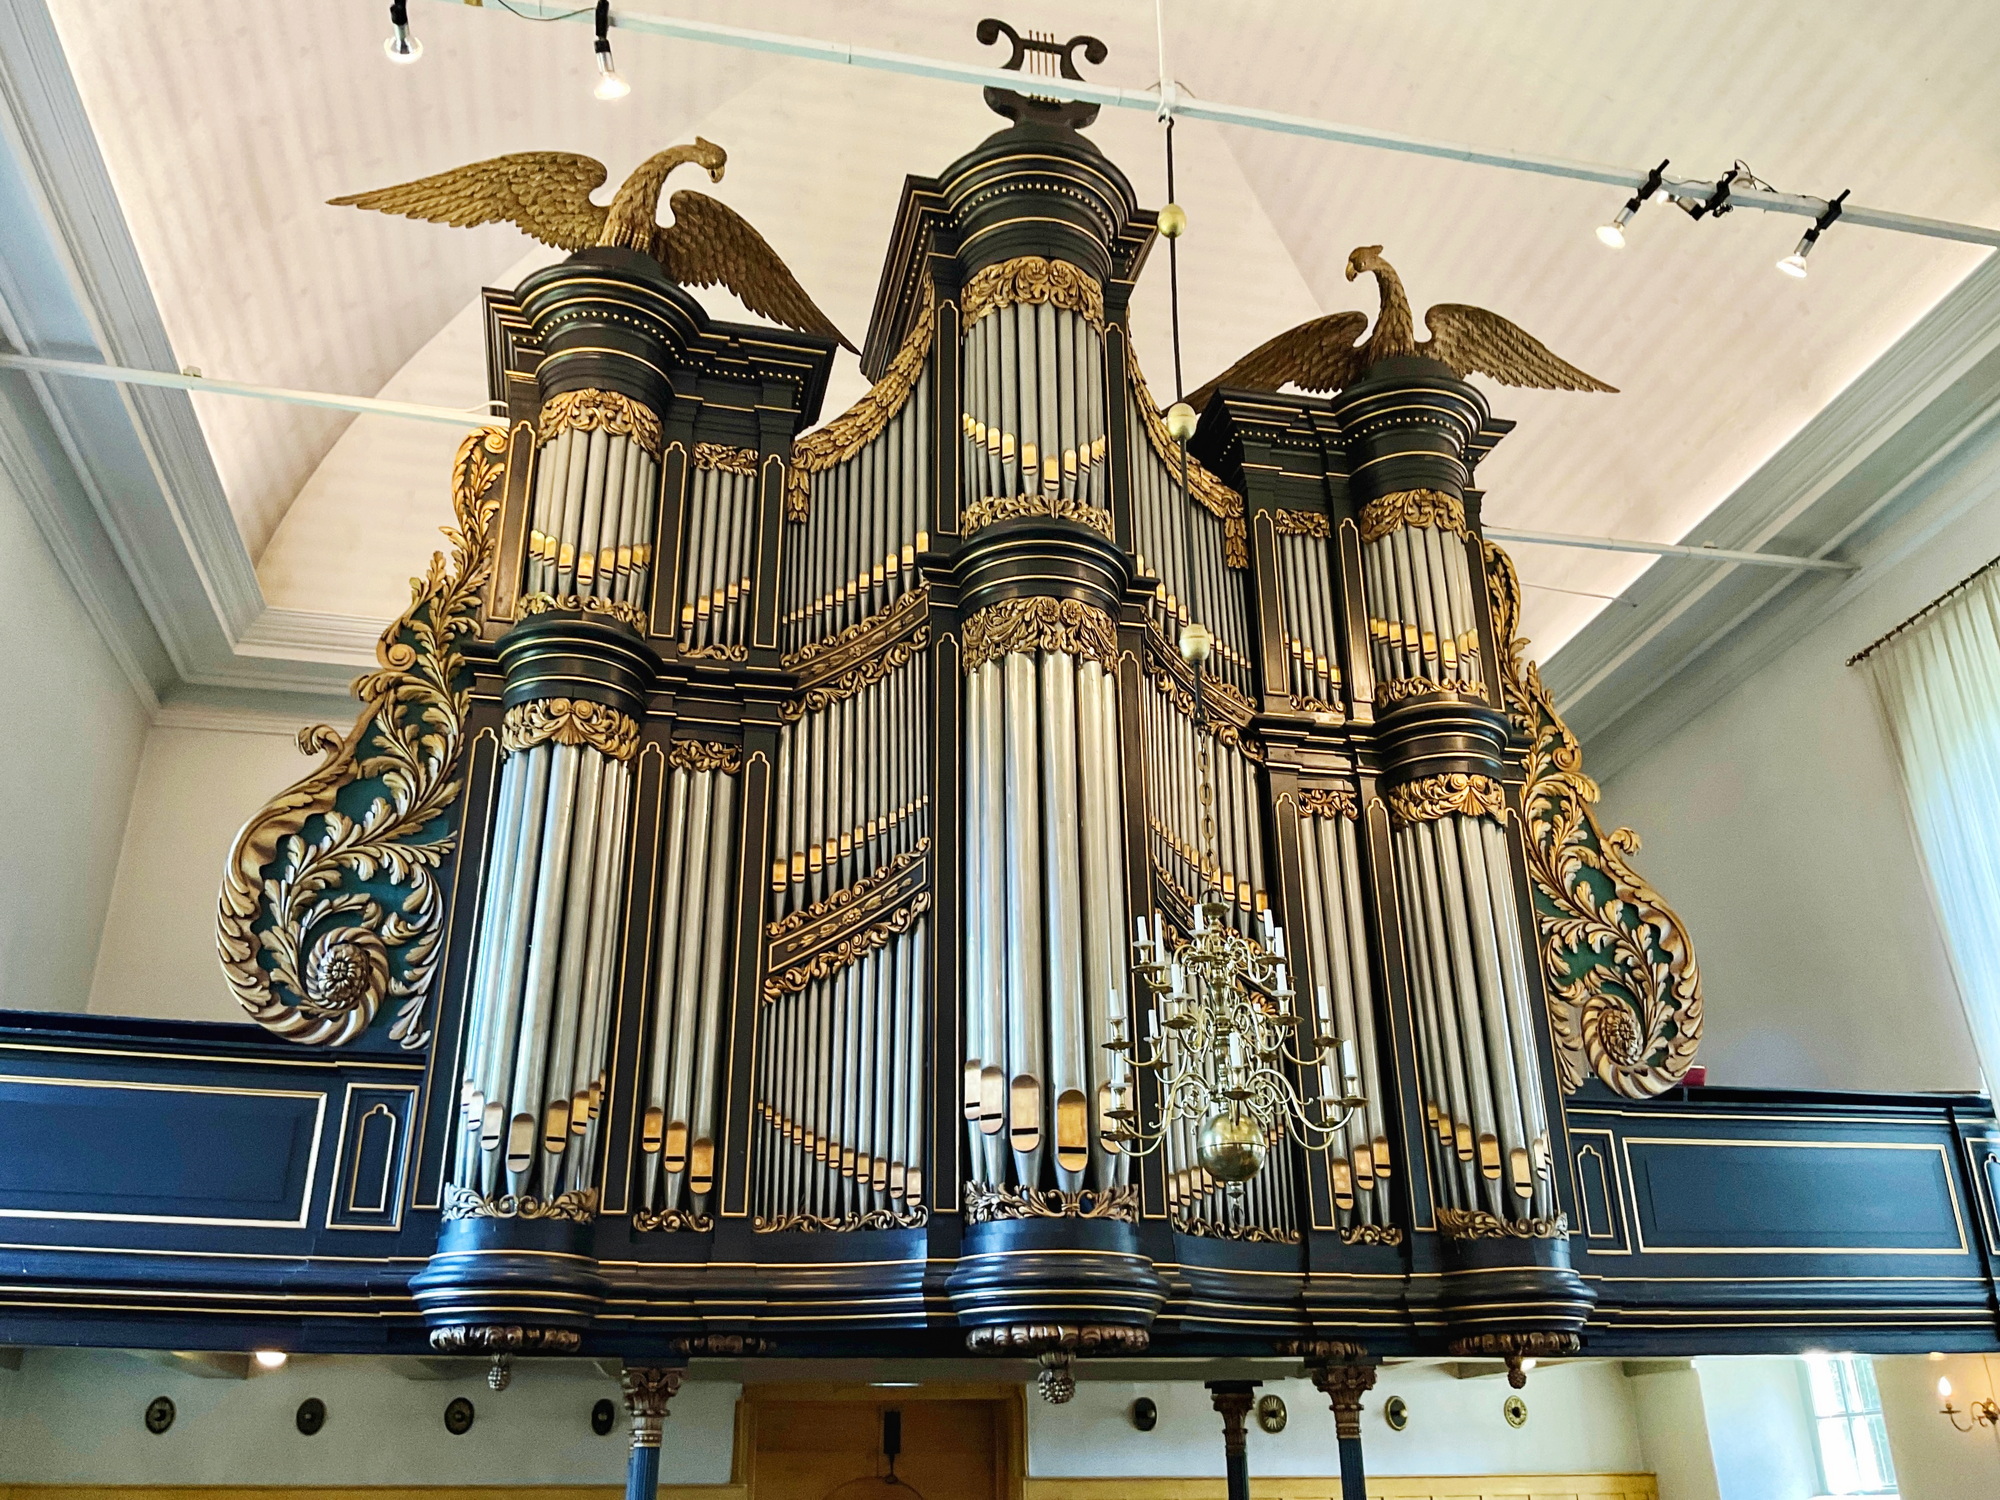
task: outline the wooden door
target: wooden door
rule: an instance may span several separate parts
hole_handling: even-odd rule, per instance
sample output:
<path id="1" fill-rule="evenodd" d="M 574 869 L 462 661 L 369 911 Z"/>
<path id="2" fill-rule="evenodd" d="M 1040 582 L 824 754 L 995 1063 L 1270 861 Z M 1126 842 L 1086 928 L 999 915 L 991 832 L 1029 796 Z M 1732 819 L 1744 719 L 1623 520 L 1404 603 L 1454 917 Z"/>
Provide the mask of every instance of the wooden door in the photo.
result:
<path id="1" fill-rule="evenodd" d="M 1020 1493 L 1022 1417 L 1018 1392 L 1010 1388 L 751 1386 L 744 1393 L 744 1471 L 750 1500 L 1016 1500 Z M 892 1467 L 884 1452 L 885 1414 L 900 1413 L 900 1451 Z"/>

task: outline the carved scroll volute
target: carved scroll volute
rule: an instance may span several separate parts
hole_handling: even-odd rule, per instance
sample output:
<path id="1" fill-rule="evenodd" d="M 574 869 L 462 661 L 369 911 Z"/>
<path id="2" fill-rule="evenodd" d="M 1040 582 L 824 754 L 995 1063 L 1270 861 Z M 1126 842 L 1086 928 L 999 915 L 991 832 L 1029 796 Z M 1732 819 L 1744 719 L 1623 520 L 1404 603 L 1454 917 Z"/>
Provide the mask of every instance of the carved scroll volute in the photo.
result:
<path id="1" fill-rule="evenodd" d="M 301 1044 L 340 1046 L 363 1034 L 387 998 L 402 1002 L 390 1035 L 408 1049 L 429 1040 L 425 1006 L 441 950 L 445 902 L 436 874 L 457 843 L 454 813 L 470 688 L 462 682 L 461 638 L 476 631 L 480 589 L 491 566 L 493 519 L 499 503 L 506 434 L 490 430 L 467 437 L 453 463 L 455 527 L 446 529 L 451 557 L 435 553 L 424 576 L 412 581 L 412 606 L 381 635 L 377 669 L 354 683 L 363 710 L 344 739 L 324 724 L 300 731 L 301 750 L 327 756 L 318 768 L 273 798 L 239 833 L 225 865 L 218 924 L 218 951 L 228 983 L 252 1020 Z"/>
<path id="2" fill-rule="evenodd" d="M 1604 832 L 1592 810 L 1600 789 L 1583 770 L 1581 746 L 1563 721 L 1518 635 L 1519 586 L 1511 561 L 1500 547 L 1482 542 L 1497 640 L 1502 658 L 1498 674 L 1505 706 L 1530 740 L 1523 791 L 1524 832 L 1560 1079 L 1565 1092 L 1573 1092 L 1590 1073 L 1626 1098 L 1650 1098 L 1679 1083 L 1696 1056 L 1702 1022 L 1700 978 L 1686 926 L 1628 861 L 1640 842 L 1629 828 Z"/>

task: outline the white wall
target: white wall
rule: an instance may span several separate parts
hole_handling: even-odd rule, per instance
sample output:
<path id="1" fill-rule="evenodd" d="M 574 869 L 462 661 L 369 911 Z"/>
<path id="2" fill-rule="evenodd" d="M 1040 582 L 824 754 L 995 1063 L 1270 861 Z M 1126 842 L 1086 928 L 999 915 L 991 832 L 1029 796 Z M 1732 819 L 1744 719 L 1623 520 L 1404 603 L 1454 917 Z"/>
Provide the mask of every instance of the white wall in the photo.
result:
<path id="1" fill-rule="evenodd" d="M 619 1403 L 618 1384 L 587 1361 L 523 1361 L 508 1391 L 493 1394 L 481 1376 L 446 1381 L 407 1379 L 415 1361 L 298 1358 L 281 1371 L 241 1380 L 199 1378 L 114 1351 L 30 1350 L 18 1372 L 0 1371 L 0 1483 L 202 1485 L 358 1485 L 623 1484 L 629 1438 L 621 1403 L 612 1434 L 599 1437 L 589 1426 L 592 1405 L 606 1396 Z M 662 1480 L 670 1484 L 723 1484 L 730 1478 L 737 1385 L 689 1381 L 673 1400 L 662 1446 Z M 468 1434 L 454 1437 L 443 1428 L 443 1408 L 457 1395 L 473 1401 L 477 1419 Z M 144 1407 L 158 1394 L 174 1400 L 178 1416 L 168 1432 L 155 1437 L 143 1426 Z M 309 1438 L 296 1431 L 295 1409 L 311 1395 L 329 1408 L 324 1429 Z"/>
<path id="2" fill-rule="evenodd" d="M 0 1008 L 82 1011 L 86 1004 L 147 720 L 147 709 L 106 648 L 7 477 L 0 474 L 0 725 Z"/>
<path id="3" fill-rule="evenodd" d="M 1796 1357 L 1697 1359 L 1709 1442 L 1720 1500 L 1806 1500 L 1821 1493 L 1819 1467 L 1807 1410 L 1802 1365 Z"/>
<path id="4" fill-rule="evenodd" d="M 1722 1500 L 1712 1450 L 1707 1440 L 1708 1417 L 1701 1380 L 1691 1361 L 1627 1362 L 1625 1369 L 1632 1394 L 1645 1468 L 1656 1474 L 1660 1500 Z"/>
<path id="5" fill-rule="evenodd" d="M 1893 753 L 1864 673 L 1845 659 L 2000 551 L 2000 503 L 1987 502 L 1961 516 L 1901 561 L 1869 576 L 1836 613 L 1686 726 L 1619 770 L 1604 788 L 1603 818 L 1635 827 L 1646 840 L 1636 863 L 1687 922 L 1704 978 L 1705 1033 L 1700 1056 L 1712 1083 L 1895 1090 L 1978 1089 L 1980 1072 L 1909 823 Z"/>
<path id="6" fill-rule="evenodd" d="M 168 710 L 146 736 L 87 1008 L 97 1013 L 230 1021 L 246 1019 L 224 983 L 215 948 L 217 900 L 225 859 L 239 829 L 271 797 L 319 763 L 299 753 L 294 736 L 302 721 L 286 715 Z M 335 726 L 345 732 L 351 714 Z"/>
<path id="7" fill-rule="evenodd" d="M 1506 1424 L 1501 1407 L 1512 1392 L 1501 1375 L 1459 1381 L 1438 1364 L 1387 1365 L 1364 1403 L 1362 1438 L 1366 1470 L 1373 1476 L 1639 1472 L 1646 1468 L 1630 1391 L 1618 1362 L 1580 1361 L 1536 1369 L 1524 1394 L 1531 1419 L 1519 1430 Z M 1036 1477 L 1222 1475 L 1221 1422 L 1200 1382 L 1128 1383 L 1085 1379 L 1066 1406 L 1029 1401 L 1029 1474 Z M 1326 1398 L 1306 1380 L 1270 1381 L 1258 1392 L 1282 1395 L 1290 1418 L 1282 1434 L 1250 1433 L 1249 1467 L 1254 1476 L 1327 1476 L 1339 1472 L 1334 1420 Z M 1143 1394 L 1158 1403 L 1159 1423 L 1149 1434 L 1133 1429 L 1128 1414 L 1132 1401 Z M 1383 1404 L 1391 1395 L 1402 1395 L 1411 1413 L 1407 1429 L 1393 1433 L 1381 1418 Z"/>
<path id="8" fill-rule="evenodd" d="M 1941 1360 L 1913 1357 L 1877 1357 L 1874 1366 L 1902 1500 L 1990 1500 L 2000 1493 L 2000 1429 L 1987 1427 L 1960 1434 L 1941 1413 L 1936 1383 L 1941 1374 L 1951 1380 L 1962 1423 L 1967 1399 L 2000 1398 L 2000 1373 L 1990 1361 L 1974 1356 L 1954 1356 Z"/>

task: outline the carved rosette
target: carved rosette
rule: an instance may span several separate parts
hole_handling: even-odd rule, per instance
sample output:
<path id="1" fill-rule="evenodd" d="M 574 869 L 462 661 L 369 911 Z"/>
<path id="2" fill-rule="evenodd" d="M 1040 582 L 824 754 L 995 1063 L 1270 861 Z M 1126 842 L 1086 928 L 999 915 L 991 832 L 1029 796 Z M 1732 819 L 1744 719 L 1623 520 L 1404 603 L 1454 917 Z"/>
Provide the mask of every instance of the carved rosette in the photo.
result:
<path id="1" fill-rule="evenodd" d="M 1470 535 L 1463 503 L 1459 498 L 1437 490 L 1418 489 L 1388 493 L 1368 502 L 1360 513 L 1360 536 L 1365 545 L 1401 528 L 1410 527 L 1444 530 L 1466 538 Z"/>
<path id="2" fill-rule="evenodd" d="M 1102 1189 L 1083 1188 L 1072 1193 L 1059 1188 L 1025 1188 L 974 1181 L 966 1183 L 963 1213 L 966 1224 L 1041 1218 L 1069 1218 L 1137 1222 L 1139 1205 L 1138 1187 L 1130 1183 Z"/>
<path id="3" fill-rule="evenodd" d="M 969 674 L 987 663 L 1017 652 L 1057 652 L 1092 659 L 1115 672 L 1117 655 L 1116 626 L 1110 616 L 1100 609 L 1077 600 L 1036 596 L 1006 599 L 972 614 L 963 625 L 964 670 Z"/>
<path id="4" fill-rule="evenodd" d="M 506 434 L 488 430 L 465 439 L 452 467 L 455 527 L 446 529 L 451 559 L 435 553 L 424 576 L 413 581 L 411 607 L 383 633 L 377 648 L 378 669 L 354 683 L 363 710 L 344 740 L 323 724 L 300 732 L 301 750 L 327 756 L 321 766 L 273 798 L 239 833 L 227 860 L 219 903 L 218 948 L 224 974 L 238 1001 L 256 1023 L 302 1044 L 339 1046 L 363 1034 L 386 998 L 402 1002 L 389 1034 L 405 1048 L 422 1048 L 431 1037 L 423 1015 L 443 936 L 444 903 L 435 874 L 456 846 L 457 775 L 470 699 L 459 642 L 476 630 L 480 591 L 490 569 Z"/>
<path id="5" fill-rule="evenodd" d="M 626 437 L 659 460 L 662 454 L 662 427 L 658 415 L 639 402 L 618 392 L 599 389 L 583 389 L 550 396 L 542 405 L 538 425 L 538 442 L 545 444 L 565 430 L 601 430 L 610 435 Z"/>
<path id="6" fill-rule="evenodd" d="M 935 327 L 935 300 L 926 282 L 923 301 L 903 343 L 882 376 L 853 406 L 833 421 L 793 442 L 792 463 L 785 476 L 785 510 L 788 521 L 803 523 L 810 513 L 812 475 L 852 458 L 877 437 L 908 399 L 929 355 Z"/>
<path id="7" fill-rule="evenodd" d="M 1525 837 L 1560 1083 L 1567 1094 L 1592 1074 L 1625 1098 L 1650 1098 L 1679 1083 L 1696 1056 L 1702 1025 L 1701 979 L 1688 933 L 1680 918 L 1629 862 L 1640 841 L 1629 828 L 1603 831 L 1592 810 L 1600 789 L 1583 770 L 1581 746 L 1564 723 L 1518 635 L 1519 589 L 1513 566 L 1502 548 L 1484 543 L 1488 587 L 1503 661 L 1499 676 L 1503 703 L 1530 740 L 1522 796 Z"/>
<path id="8" fill-rule="evenodd" d="M 1504 790 L 1498 781 L 1480 774 L 1446 773 L 1418 779 L 1390 788 L 1385 797 L 1392 821 L 1399 826 L 1437 820 L 1453 814 L 1469 817 L 1487 817 L 1504 822 L 1507 815 Z"/>
<path id="9" fill-rule="evenodd" d="M 512 754 L 545 742 L 594 748 L 611 759 L 628 762 L 637 752 L 640 731 L 636 720 L 624 712 L 592 700 L 553 698 L 528 701 L 507 710 L 503 718 L 501 740 L 504 753 Z"/>
<path id="10" fill-rule="evenodd" d="M 1011 305 L 1049 305 L 1076 313 L 1101 332 L 1106 327 L 1102 289 L 1094 278 L 1068 262 L 1031 255 L 1014 258 L 982 269 L 966 282 L 959 297 L 963 323 L 968 328 L 984 315 Z"/>
<path id="11" fill-rule="evenodd" d="M 1086 526 L 1109 539 L 1113 537 L 1113 520 L 1109 512 L 1071 497 L 1059 495 L 1028 494 L 1015 496 L 994 496 L 979 500 L 966 507 L 962 520 L 962 533 L 968 536 L 983 528 L 1003 521 L 1032 517 L 1042 517 L 1073 522 Z"/>

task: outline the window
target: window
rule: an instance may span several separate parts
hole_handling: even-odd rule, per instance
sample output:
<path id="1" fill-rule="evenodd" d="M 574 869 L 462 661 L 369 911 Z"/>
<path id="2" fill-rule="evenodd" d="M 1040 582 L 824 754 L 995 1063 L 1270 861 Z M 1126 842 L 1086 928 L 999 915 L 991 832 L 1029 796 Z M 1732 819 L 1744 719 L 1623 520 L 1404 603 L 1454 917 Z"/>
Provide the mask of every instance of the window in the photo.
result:
<path id="1" fill-rule="evenodd" d="M 1829 1495 L 1895 1495 L 1896 1483 L 1872 1362 L 1866 1355 L 1814 1353 L 1804 1357 L 1823 1485 Z"/>

